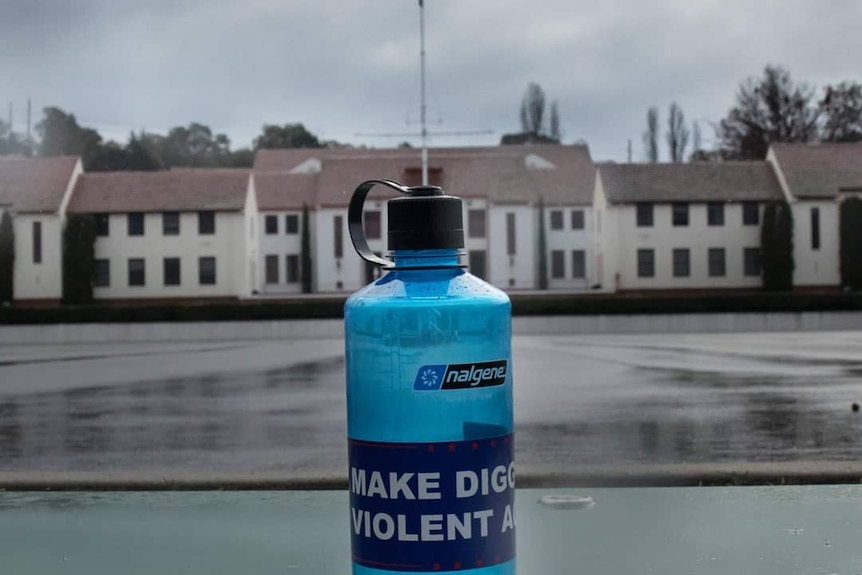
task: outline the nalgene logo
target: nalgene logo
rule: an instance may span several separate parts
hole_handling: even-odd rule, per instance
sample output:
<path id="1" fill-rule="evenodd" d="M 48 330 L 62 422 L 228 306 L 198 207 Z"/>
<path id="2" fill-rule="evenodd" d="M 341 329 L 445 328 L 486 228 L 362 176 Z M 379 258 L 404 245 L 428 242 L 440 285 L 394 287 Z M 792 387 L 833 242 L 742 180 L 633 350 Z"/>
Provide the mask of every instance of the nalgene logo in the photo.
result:
<path id="1" fill-rule="evenodd" d="M 508 364 L 506 359 L 486 362 L 442 365 L 427 365 L 419 368 L 414 383 L 414 390 L 427 391 L 476 388 L 501 385 L 505 383 Z"/>

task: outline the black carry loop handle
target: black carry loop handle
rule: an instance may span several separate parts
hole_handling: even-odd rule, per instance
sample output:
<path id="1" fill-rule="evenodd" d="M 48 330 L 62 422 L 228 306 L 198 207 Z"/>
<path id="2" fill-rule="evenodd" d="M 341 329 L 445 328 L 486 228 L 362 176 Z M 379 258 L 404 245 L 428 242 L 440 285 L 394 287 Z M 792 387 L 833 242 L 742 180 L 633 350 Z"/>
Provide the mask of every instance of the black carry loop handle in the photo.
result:
<path id="1" fill-rule="evenodd" d="M 409 189 L 391 180 L 369 180 L 360 184 L 354 191 L 349 204 L 348 219 L 348 229 L 351 240 L 357 253 L 366 261 L 385 268 L 393 268 L 395 264 L 391 261 L 376 255 L 371 250 L 364 235 L 362 217 L 364 202 L 368 194 L 375 185 L 380 184 L 391 188 L 406 195 L 410 195 Z"/>

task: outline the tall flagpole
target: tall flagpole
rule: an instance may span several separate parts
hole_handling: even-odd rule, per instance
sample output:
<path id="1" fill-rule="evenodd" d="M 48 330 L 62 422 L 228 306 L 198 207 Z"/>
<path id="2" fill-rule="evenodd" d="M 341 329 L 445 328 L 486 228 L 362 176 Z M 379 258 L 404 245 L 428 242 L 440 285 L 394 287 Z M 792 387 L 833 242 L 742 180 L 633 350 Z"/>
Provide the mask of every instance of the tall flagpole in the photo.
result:
<path id="1" fill-rule="evenodd" d="M 426 109 L 425 61 L 425 43 L 424 20 L 424 0 L 418 0 L 420 11 L 420 62 L 421 84 L 421 103 L 420 112 L 421 134 L 422 174 L 422 186 L 428 186 L 428 161 L 427 138 Z"/>

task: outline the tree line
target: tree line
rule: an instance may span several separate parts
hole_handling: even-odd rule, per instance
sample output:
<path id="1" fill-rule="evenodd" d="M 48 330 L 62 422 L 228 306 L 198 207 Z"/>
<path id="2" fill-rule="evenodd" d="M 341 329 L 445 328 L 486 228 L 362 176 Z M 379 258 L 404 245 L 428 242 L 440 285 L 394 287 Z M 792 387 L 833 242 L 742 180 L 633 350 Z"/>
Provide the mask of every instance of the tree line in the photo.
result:
<path id="1" fill-rule="evenodd" d="M 665 135 L 668 148 L 668 159 L 673 162 L 684 161 L 687 145 L 692 143 L 689 161 L 761 160 L 766 157 L 770 145 L 775 143 L 816 142 L 862 142 L 862 85 L 854 81 L 845 81 L 824 87 L 820 93 L 808 83 L 794 81 L 790 72 L 780 66 L 765 66 L 762 76 L 747 79 L 740 84 L 733 105 L 724 118 L 712 126 L 715 133 L 716 145 L 713 149 L 704 149 L 701 144 L 700 128 L 697 121 L 687 128 L 682 108 L 675 102 L 670 105 Z M 660 125 L 658 108 L 654 106 L 648 109 L 645 129 L 643 133 L 644 156 L 647 162 L 659 162 Z"/>
<path id="2" fill-rule="evenodd" d="M 345 147 L 338 142 L 322 140 L 307 130 L 301 122 L 281 125 L 265 124 L 251 147 L 232 149 L 230 139 L 224 134 L 215 132 L 208 126 L 196 122 L 172 128 L 165 134 L 141 131 L 131 133 L 124 145 L 104 139 L 97 130 L 80 125 L 74 115 L 56 107 L 45 107 L 42 113 L 42 118 L 36 125 L 38 140 L 30 139 L 10 130 L 8 125 L 0 119 L 0 155 L 8 154 L 49 156 L 68 155 L 80 156 L 86 171 L 151 171 L 169 169 L 173 167 L 251 167 L 255 151 L 261 149 Z"/>

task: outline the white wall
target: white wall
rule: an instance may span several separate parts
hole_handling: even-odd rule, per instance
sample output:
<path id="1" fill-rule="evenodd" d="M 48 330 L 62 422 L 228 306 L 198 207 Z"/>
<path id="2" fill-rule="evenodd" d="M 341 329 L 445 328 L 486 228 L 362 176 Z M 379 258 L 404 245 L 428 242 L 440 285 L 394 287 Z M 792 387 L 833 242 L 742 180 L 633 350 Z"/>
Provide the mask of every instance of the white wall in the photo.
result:
<path id="1" fill-rule="evenodd" d="M 602 291 L 610 292 L 615 291 L 618 277 L 620 244 L 619 243 L 619 210 L 610 208 L 606 197 L 600 175 L 597 175 L 594 193 L 592 214 L 593 238 L 593 263 L 596 280 L 600 285 Z"/>
<path id="2" fill-rule="evenodd" d="M 533 206 L 525 205 L 492 205 L 489 214 L 488 240 L 489 250 L 488 256 L 489 266 L 489 274 L 487 280 L 492 284 L 502 289 L 536 289 L 536 270 L 537 264 L 536 253 L 537 213 Z M 509 212 L 515 214 L 516 240 L 516 254 L 511 256 L 507 254 L 506 216 Z"/>
<path id="3" fill-rule="evenodd" d="M 607 211 L 615 211 L 618 243 L 617 271 L 620 276 L 618 289 L 754 288 L 762 285 L 760 276 L 744 276 L 743 248 L 757 248 L 760 244 L 760 226 L 742 226 L 742 203 L 724 203 L 724 226 L 707 226 L 707 205 L 703 203 L 690 203 L 689 208 L 689 226 L 676 228 L 672 224 L 672 208 L 670 204 L 654 204 L 653 227 L 636 227 L 636 209 L 634 205 L 610 206 Z M 637 249 L 653 249 L 655 254 L 655 275 L 651 278 L 638 278 Z M 708 252 L 709 248 L 725 248 L 725 275 L 721 277 L 710 277 L 708 273 Z M 688 248 L 690 256 L 690 275 L 686 277 L 674 277 L 672 251 L 676 248 Z"/>
<path id="4" fill-rule="evenodd" d="M 347 221 L 347 208 L 322 208 L 317 211 L 315 228 L 313 236 L 316 248 L 314 266 L 317 291 L 324 293 L 329 292 L 352 292 L 360 288 L 365 283 L 360 283 L 360 273 L 364 264 L 354 250 L 349 237 Z M 342 216 L 342 258 L 335 258 L 334 250 L 334 216 Z"/>
<path id="5" fill-rule="evenodd" d="M 289 211 L 270 211 L 260 212 L 257 217 L 256 228 L 259 232 L 259 257 L 257 263 L 258 276 L 257 282 L 259 294 L 290 294 L 301 293 L 301 274 L 294 283 L 287 283 L 287 267 L 286 260 L 288 255 L 294 255 L 301 259 L 302 214 L 301 210 L 293 210 Z M 266 283 L 266 256 L 277 256 L 279 277 L 277 283 Z M 298 224 L 297 233 L 286 234 L 286 219 L 287 215 L 296 216 Z M 266 234 L 266 216 L 275 216 L 278 225 L 276 234 Z"/>
<path id="6" fill-rule="evenodd" d="M 793 235 L 795 267 L 794 274 L 794 286 L 836 286 L 840 284 L 840 204 L 833 200 L 798 200 L 793 203 L 794 231 Z M 820 247 L 816 250 L 812 248 L 811 211 L 813 207 L 819 209 Z"/>
<path id="7" fill-rule="evenodd" d="M 13 226 L 15 238 L 14 287 L 14 299 L 19 300 L 30 300 L 35 299 L 58 300 L 62 298 L 62 219 L 54 214 L 19 214 L 13 217 Z M 41 263 L 34 263 L 33 222 L 41 222 Z"/>
<path id="8" fill-rule="evenodd" d="M 470 261 L 469 256 L 469 251 L 481 251 L 485 252 L 485 269 L 484 273 L 486 280 L 489 276 L 491 265 L 490 258 L 489 241 L 490 217 L 488 207 L 488 202 L 482 198 L 472 198 L 468 199 L 463 199 L 463 216 L 464 238 L 465 245 L 463 258 L 461 263 L 469 266 Z M 470 237 L 469 222 L 469 210 L 485 210 L 485 233 L 484 237 Z M 480 270 L 469 270 L 478 272 Z"/>
<path id="9" fill-rule="evenodd" d="M 94 287 L 95 299 L 134 298 L 216 297 L 238 297 L 246 295 L 248 273 L 246 267 L 247 257 L 245 216 L 238 212 L 216 212 L 215 235 L 198 235 L 198 212 L 180 213 L 180 235 L 163 236 L 161 212 L 145 214 L 145 234 L 141 236 L 128 236 L 127 214 L 110 214 L 109 219 L 109 236 L 96 238 L 95 258 L 110 260 L 110 287 Z M 216 257 L 216 285 L 199 285 L 198 257 Z M 180 257 L 181 284 L 177 286 L 164 286 L 163 259 L 168 257 Z M 145 258 L 145 286 L 128 286 L 128 262 L 130 258 Z"/>
<path id="10" fill-rule="evenodd" d="M 594 263 L 591 241 L 593 233 L 593 214 L 590 208 L 582 206 L 570 206 L 546 205 L 544 223 L 546 236 L 548 285 L 549 289 L 573 289 L 580 290 L 587 289 L 595 282 L 593 269 Z M 581 278 L 572 278 L 573 268 L 573 257 L 572 252 L 576 250 L 583 251 L 585 260 L 585 276 Z M 552 275 L 552 255 L 553 250 L 563 250 L 564 278 L 554 279 Z M 583 212 L 584 228 L 579 230 L 572 229 L 571 224 L 572 212 Z M 563 227 L 559 230 L 551 229 L 552 211 L 562 211 Z"/>

